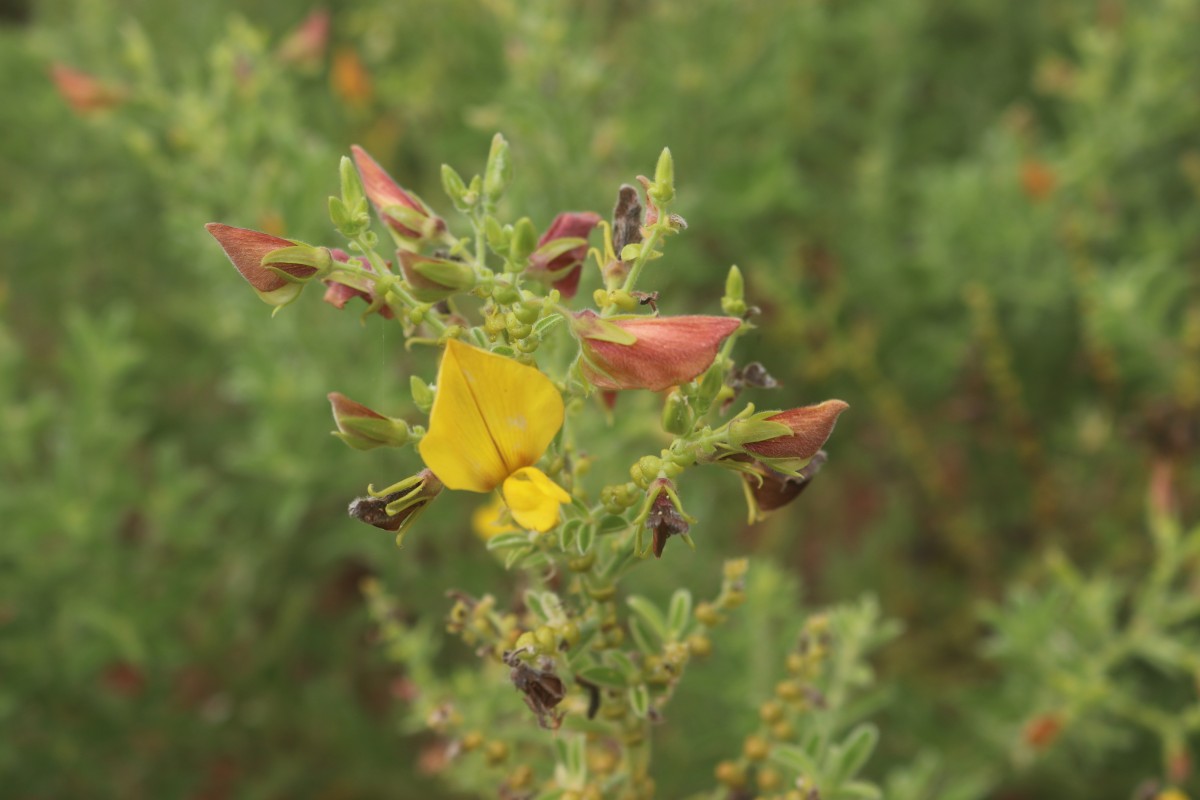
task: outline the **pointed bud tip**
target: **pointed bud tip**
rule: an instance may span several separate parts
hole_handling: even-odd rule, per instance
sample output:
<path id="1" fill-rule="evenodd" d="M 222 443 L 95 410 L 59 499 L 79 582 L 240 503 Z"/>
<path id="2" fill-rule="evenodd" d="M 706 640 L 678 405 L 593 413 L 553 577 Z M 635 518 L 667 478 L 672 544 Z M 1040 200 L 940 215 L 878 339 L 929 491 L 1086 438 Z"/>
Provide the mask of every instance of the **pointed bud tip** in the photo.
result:
<path id="1" fill-rule="evenodd" d="M 831 435 L 839 417 L 850 405 L 839 399 L 831 399 L 818 404 L 792 409 L 765 417 L 763 421 L 781 424 L 792 430 L 791 435 L 747 442 L 743 445 L 744 449 L 765 458 L 782 459 L 809 459 L 814 457 Z"/>

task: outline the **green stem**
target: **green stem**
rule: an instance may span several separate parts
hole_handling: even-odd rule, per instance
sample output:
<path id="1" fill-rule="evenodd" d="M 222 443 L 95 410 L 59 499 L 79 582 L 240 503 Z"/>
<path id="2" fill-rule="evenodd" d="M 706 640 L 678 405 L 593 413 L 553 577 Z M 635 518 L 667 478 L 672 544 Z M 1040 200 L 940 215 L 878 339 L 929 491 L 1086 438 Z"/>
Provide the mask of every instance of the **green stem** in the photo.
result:
<path id="1" fill-rule="evenodd" d="M 622 291 L 632 292 L 636 285 L 643 269 L 656 249 L 666 223 L 667 217 L 663 215 L 658 223 L 652 228 L 649 236 L 643 243 L 638 256 L 635 260 L 622 286 Z M 611 316 L 618 308 L 614 305 L 609 305 L 603 310 L 602 317 Z"/>
<path id="2" fill-rule="evenodd" d="M 368 270 L 348 262 L 338 262 L 333 274 L 340 272 L 355 275 L 371 282 L 378 288 L 382 287 L 385 294 L 385 301 L 398 318 L 402 318 L 405 308 L 414 309 L 423 305 L 413 297 L 405 287 L 401 278 L 392 273 L 380 256 L 361 237 L 354 241 L 370 262 L 374 271 Z M 439 335 L 445 332 L 447 326 L 436 313 L 430 311 L 425 314 L 424 321 Z M 395 296 L 400 303 L 393 303 L 386 295 Z"/>

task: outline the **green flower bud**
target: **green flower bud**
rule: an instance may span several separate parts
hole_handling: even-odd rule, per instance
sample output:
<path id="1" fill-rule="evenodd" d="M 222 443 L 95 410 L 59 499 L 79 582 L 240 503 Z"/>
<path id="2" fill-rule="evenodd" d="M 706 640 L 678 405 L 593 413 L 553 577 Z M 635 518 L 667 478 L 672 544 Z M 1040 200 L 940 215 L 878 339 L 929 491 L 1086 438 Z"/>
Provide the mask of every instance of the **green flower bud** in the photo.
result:
<path id="1" fill-rule="evenodd" d="M 380 414 L 334 391 L 328 395 L 337 428 L 334 434 L 353 448 L 359 450 L 369 450 L 382 446 L 398 447 L 408 443 L 410 434 L 407 424 L 403 420 L 393 419 Z"/>
<path id="2" fill-rule="evenodd" d="M 397 254 L 403 276 L 411 288 L 414 297 L 424 302 L 436 302 L 456 293 L 469 291 L 475 284 L 475 274 L 472 266 L 460 261 L 422 256 L 411 252 L 400 250 Z"/>
<path id="3" fill-rule="evenodd" d="M 654 199 L 660 207 L 671 202 L 675 198 L 674 175 L 674 167 L 672 155 L 669 148 L 664 147 L 656 165 L 654 182 L 654 186 L 651 190 Z"/>
<path id="4" fill-rule="evenodd" d="M 515 224 L 509 251 L 510 270 L 516 272 L 522 271 L 526 267 L 529 257 L 537 248 L 538 235 L 531 220 L 527 217 L 523 217 Z"/>
<path id="5" fill-rule="evenodd" d="M 360 177 L 351 158 L 344 156 L 340 159 L 339 170 L 341 199 L 347 209 L 352 211 L 357 210 L 359 206 L 365 204 L 366 198 Z"/>
<path id="6" fill-rule="evenodd" d="M 662 426 L 665 431 L 677 435 L 683 435 L 689 431 L 694 423 L 694 414 L 686 397 L 676 389 L 669 394 L 664 406 L 662 416 Z"/>
<path id="7" fill-rule="evenodd" d="M 441 170 L 441 176 L 443 188 L 457 210 L 461 212 L 468 212 L 477 200 L 477 196 L 471 196 L 467 186 L 459 174 L 449 164 L 443 164 Z"/>
<path id="8" fill-rule="evenodd" d="M 486 204 L 490 207 L 494 207 L 512 181 L 513 171 L 509 150 L 509 146 L 502 134 L 498 133 L 493 137 L 485 170 L 483 182 L 483 193 Z"/>
<path id="9" fill-rule="evenodd" d="M 511 311 L 505 317 L 506 328 L 511 338 L 516 339 L 522 339 L 532 333 L 532 326 L 521 322 Z"/>
<path id="10" fill-rule="evenodd" d="M 415 404 L 419 410 L 427 414 L 432 407 L 435 395 L 431 386 L 414 374 L 410 379 L 410 391 Z"/>
<path id="11" fill-rule="evenodd" d="M 745 315 L 747 308 L 744 298 L 744 279 L 738 267 L 734 265 L 730 269 L 726 279 L 725 292 L 721 302 L 722 309 L 727 315 L 741 317 Z"/>
<path id="12" fill-rule="evenodd" d="M 512 226 L 504 226 L 494 217 L 488 216 L 484 222 L 485 233 L 490 249 L 498 255 L 503 256 L 509 252 L 512 236 Z"/>

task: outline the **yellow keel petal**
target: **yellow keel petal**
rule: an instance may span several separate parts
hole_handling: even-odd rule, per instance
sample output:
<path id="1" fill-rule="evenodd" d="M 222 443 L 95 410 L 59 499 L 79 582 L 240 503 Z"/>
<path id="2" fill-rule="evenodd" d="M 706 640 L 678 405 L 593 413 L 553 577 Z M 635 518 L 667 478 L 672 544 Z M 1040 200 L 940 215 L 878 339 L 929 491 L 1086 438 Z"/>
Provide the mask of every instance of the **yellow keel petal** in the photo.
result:
<path id="1" fill-rule="evenodd" d="M 503 482 L 502 493 L 515 521 L 524 528 L 544 532 L 556 526 L 560 518 L 560 506 L 571 501 L 570 495 L 535 467 L 525 467 L 515 472 Z"/>
<path id="2" fill-rule="evenodd" d="M 485 541 L 503 533 L 518 532 L 520 529 L 510 523 L 504 515 L 506 507 L 502 498 L 497 493 L 486 503 L 480 506 L 473 512 L 471 523 L 473 529 L 477 536 Z"/>

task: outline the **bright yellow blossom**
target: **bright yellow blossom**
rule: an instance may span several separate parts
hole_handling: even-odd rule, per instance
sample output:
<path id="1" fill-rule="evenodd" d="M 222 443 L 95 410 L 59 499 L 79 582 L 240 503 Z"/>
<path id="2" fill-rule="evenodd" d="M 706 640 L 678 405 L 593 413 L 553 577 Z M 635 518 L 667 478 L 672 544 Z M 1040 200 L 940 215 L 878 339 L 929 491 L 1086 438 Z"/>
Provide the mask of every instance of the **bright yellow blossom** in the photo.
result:
<path id="1" fill-rule="evenodd" d="M 493 495 L 489 501 L 481 505 L 473 512 L 471 521 L 472 529 L 482 540 L 487 541 L 500 534 L 518 532 L 520 529 L 510 523 L 505 515 L 506 507 L 503 498 L 499 495 Z"/>
<path id="2" fill-rule="evenodd" d="M 539 460 L 562 425 L 564 413 L 563 400 L 551 381 L 537 369 L 451 339 L 447 344 L 438 375 L 437 392 L 431 412 L 429 429 L 418 446 L 425 463 L 448 489 L 487 492 L 499 487 L 516 523 L 524 528 L 547 532 L 558 523 L 561 504 L 571 501 L 568 494 L 533 465 Z"/>

